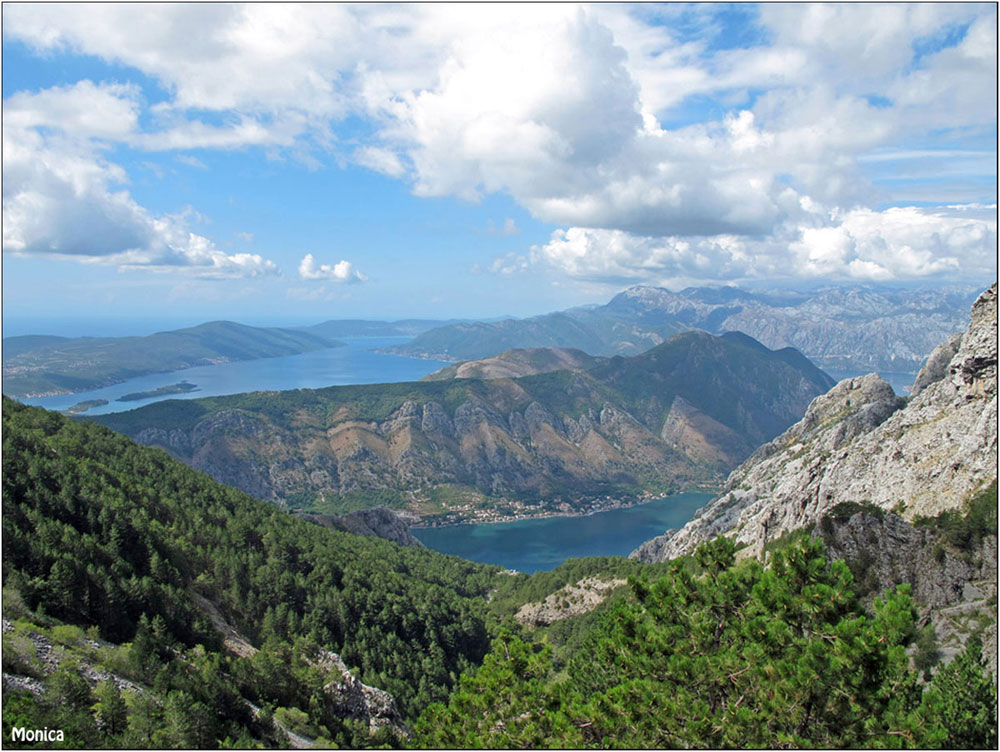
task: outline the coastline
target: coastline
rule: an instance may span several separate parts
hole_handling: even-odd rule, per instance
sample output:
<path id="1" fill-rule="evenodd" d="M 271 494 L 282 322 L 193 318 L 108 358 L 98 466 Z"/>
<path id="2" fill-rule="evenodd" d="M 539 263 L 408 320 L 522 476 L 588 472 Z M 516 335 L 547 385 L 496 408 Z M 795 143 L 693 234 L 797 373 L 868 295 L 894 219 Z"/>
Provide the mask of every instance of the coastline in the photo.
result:
<path id="1" fill-rule="evenodd" d="M 595 501 L 605 502 L 614 501 L 619 502 L 582 510 L 547 509 L 536 514 L 513 514 L 501 515 L 494 510 L 481 510 L 485 516 L 454 520 L 428 520 L 408 510 L 403 511 L 404 520 L 415 517 L 420 521 L 407 525 L 410 530 L 420 530 L 479 525 L 489 525 L 560 517 L 565 518 L 589 517 L 599 513 L 635 507 L 658 500 L 687 493 L 693 493 L 717 495 L 721 490 L 719 486 L 690 486 L 670 492 L 640 494 L 631 499 L 617 500 L 603 499 Z"/>

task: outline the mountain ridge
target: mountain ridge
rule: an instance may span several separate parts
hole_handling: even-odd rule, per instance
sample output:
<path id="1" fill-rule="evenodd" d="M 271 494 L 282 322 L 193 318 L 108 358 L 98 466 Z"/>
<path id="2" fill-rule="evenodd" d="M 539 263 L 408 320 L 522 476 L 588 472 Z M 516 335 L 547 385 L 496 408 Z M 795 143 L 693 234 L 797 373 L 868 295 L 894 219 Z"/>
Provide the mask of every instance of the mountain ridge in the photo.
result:
<path id="1" fill-rule="evenodd" d="M 512 494 L 531 499 L 551 499 L 568 494 L 575 497 L 666 490 L 711 481 L 800 416 L 810 400 L 834 382 L 807 361 L 789 365 L 787 356 L 738 339 L 688 331 L 640 356 L 612 359 L 588 371 L 555 371 L 510 379 L 466 379 L 339 387 L 160 402 L 137 410 L 90 418 L 145 443 L 165 448 L 174 456 L 259 498 L 300 504 L 353 493 L 395 493 L 396 505 L 415 504 L 414 492 L 426 501 L 431 490 L 450 484 L 496 498 Z M 700 437 L 698 449 L 689 457 L 679 440 L 688 428 Z"/>
<path id="2" fill-rule="evenodd" d="M 689 288 L 676 293 L 663 288 L 636 286 L 619 293 L 602 306 L 571 309 L 522 319 L 459 325 L 428 330 L 409 343 L 385 350 L 398 354 L 446 360 L 476 360 L 516 347 L 573 347 L 596 356 L 635 355 L 686 329 L 703 329 L 717 335 L 725 331 L 743 331 L 772 349 L 794 346 L 820 367 L 859 371 L 915 372 L 936 344 L 964 326 L 964 315 L 981 288 L 950 287 L 904 290 L 878 286 L 822 287 L 807 293 L 788 290 L 750 291 L 733 287 Z"/>

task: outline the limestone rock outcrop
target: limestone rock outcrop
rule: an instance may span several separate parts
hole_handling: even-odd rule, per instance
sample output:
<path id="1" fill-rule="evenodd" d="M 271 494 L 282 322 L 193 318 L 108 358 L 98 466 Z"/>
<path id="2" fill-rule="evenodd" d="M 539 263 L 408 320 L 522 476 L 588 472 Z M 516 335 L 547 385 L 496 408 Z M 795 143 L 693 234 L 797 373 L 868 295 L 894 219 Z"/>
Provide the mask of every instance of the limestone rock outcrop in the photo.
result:
<path id="1" fill-rule="evenodd" d="M 918 607 L 920 626 L 933 626 L 939 655 L 945 663 L 959 653 L 973 633 L 981 633 L 985 665 L 995 677 L 997 670 L 996 613 L 997 579 L 997 536 L 989 535 L 969 545 L 967 550 L 959 550 L 948 544 L 935 529 L 915 527 L 893 513 L 877 514 L 864 510 L 855 513 L 846 520 L 828 516 L 813 530 L 813 537 L 822 537 L 829 560 L 843 559 L 854 573 L 855 591 L 868 603 L 895 585 L 909 584 Z"/>
<path id="2" fill-rule="evenodd" d="M 373 733 L 383 727 L 389 726 L 401 733 L 405 733 L 402 718 L 392 696 L 383 690 L 364 684 L 352 674 L 339 655 L 325 650 L 320 650 L 314 660 L 315 665 L 328 672 L 328 682 L 322 687 L 327 701 L 336 715 L 366 722 Z"/>
<path id="3" fill-rule="evenodd" d="M 331 515 L 300 513 L 297 516 L 324 527 L 358 535 L 379 537 L 401 545 L 423 547 L 423 543 L 410 533 L 409 526 L 402 516 L 384 505 L 372 508 L 360 510 L 342 515 Z"/>
<path id="4" fill-rule="evenodd" d="M 906 521 L 959 507 L 965 499 L 997 476 L 997 287 L 994 283 L 974 304 L 968 329 L 958 341 L 950 340 L 934 352 L 918 378 L 914 395 L 908 401 L 896 398 L 891 388 L 875 374 L 844 380 L 813 401 L 802 420 L 754 453 L 728 477 L 723 493 L 708 504 L 683 528 L 647 542 L 631 554 L 642 561 L 661 561 L 689 553 L 704 541 L 724 533 L 755 553 L 781 534 L 816 523 L 828 510 L 843 502 L 870 503 L 886 510 L 896 510 Z"/>

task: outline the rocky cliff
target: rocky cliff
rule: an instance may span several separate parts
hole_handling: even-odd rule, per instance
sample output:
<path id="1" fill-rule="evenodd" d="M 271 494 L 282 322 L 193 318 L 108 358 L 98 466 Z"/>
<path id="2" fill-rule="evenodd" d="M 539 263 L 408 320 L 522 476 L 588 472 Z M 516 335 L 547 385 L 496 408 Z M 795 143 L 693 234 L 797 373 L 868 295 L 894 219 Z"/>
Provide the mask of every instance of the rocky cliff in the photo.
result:
<path id="1" fill-rule="evenodd" d="M 855 591 L 868 603 L 894 585 L 909 584 L 918 607 L 920 626 L 933 629 L 933 639 L 928 647 L 937 654 L 929 659 L 939 658 L 946 662 L 959 653 L 972 633 L 982 635 L 984 660 L 993 676 L 997 671 L 997 626 L 996 617 L 997 575 L 997 537 L 995 533 L 968 538 L 962 547 L 953 545 L 934 525 L 913 526 L 894 513 L 881 513 L 875 508 L 859 510 L 846 518 L 836 514 L 825 516 L 812 534 L 823 539 L 829 560 L 844 559 L 855 577 Z"/>
<path id="2" fill-rule="evenodd" d="M 297 516 L 324 527 L 358 535 L 378 537 L 403 545 L 423 547 L 423 543 L 410 533 L 408 525 L 399 514 L 384 506 L 380 506 L 361 510 L 342 515 L 333 515 L 298 513 Z"/>
<path id="3" fill-rule="evenodd" d="M 729 476 L 723 492 L 682 529 L 644 543 L 633 555 L 645 561 L 661 561 L 688 553 L 704 541 L 723 533 L 756 551 L 784 533 L 815 524 L 824 514 L 842 502 L 869 503 L 886 510 L 896 510 L 906 521 L 959 507 L 967 497 L 997 477 L 997 288 L 996 283 L 974 303 L 968 329 L 933 352 L 919 376 L 909 402 L 896 397 L 890 386 L 875 375 L 843 380 L 828 393 L 815 399 L 799 422 L 758 450 Z"/>

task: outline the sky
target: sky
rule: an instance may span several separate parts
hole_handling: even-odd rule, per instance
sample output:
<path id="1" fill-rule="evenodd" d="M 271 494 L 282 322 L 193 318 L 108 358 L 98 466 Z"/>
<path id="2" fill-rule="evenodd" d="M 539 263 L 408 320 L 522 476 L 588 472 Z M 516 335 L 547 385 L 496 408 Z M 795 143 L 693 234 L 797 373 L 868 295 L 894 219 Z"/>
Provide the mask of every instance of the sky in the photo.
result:
<path id="1" fill-rule="evenodd" d="M 997 278 L 997 6 L 993 4 L 673 4 L 659 5 L 429 4 L 15 4 L 3 5 L 3 307 L 5 336 L 47 319 L 114 320 L 139 328 L 151 322 L 227 319 L 259 324 L 312 323 L 338 317 L 379 319 L 523 316 L 605 301 L 627 286 L 751 285 L 802 286 L 830 283 L 988 284 Z"/>

